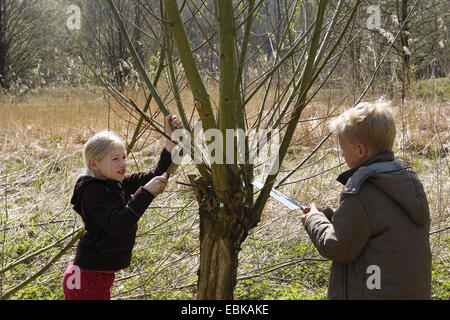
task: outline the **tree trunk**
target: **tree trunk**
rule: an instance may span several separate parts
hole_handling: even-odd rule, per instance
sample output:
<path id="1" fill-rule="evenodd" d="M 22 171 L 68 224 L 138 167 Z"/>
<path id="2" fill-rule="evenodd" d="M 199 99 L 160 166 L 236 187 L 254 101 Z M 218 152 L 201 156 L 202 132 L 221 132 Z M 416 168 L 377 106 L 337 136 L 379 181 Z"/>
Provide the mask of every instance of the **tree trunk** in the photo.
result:
<path id="1" fill-rule="evenodd" d="M 409 29 L 408 22 L 404 22 L 408 19 L 408 0 L 401 0 L 400 16 L 401 16 L 400 24 L 404 24 L 403 30 L 401 31 L 400 38 L 402 49 L 401 47 L 402 56 L 401 54 L 402 60 L 402 82 L 401 99 L 403 103 L 406 96 L 406 91 L 410 84 L 410 56 L 409 43 L 408 45 L 409 39 Z"/>
<path id="2" fill-rule="evenodd" d="M 200 261 L 198 287 L 198 299 L 205 300 L 228 300 L 233 299 L 233 294 L 236 283 L 238 260 L 238 254 L 241 244 L 244 239 L 240 235 L 242 228 L 235 224 L 225 218 L 218 218 L 221 214 L 217 212 L 200 211 Z M 226 215 L 233 215 L 229 213 L 223 213 Z"/>
<path id="3" fill-rule="evenodd" d="M 6 56 L 7 52 L 6 43 L 6 27 L 7 23 L 6 18 L 6 0 L 0 0 L 0 86 L 7 89 L 6 72 Z"/>
<path id="4" fill-rule="evenodd" d="M 198 299 L 203 300 L 229 300 L 233 299 L 233 294 L 236 283 L 238 263 L 238 255 L 241 245 L 248 235 L 248 231 L 247 226 L 249 221 L 246 216 L 245 199 L 243 195 L 242 183 L 234 183 L 235 188 L 234 197 L 228 204 L 221 203 L 215 193 L 210 191 L 210 183 L 199 177 L 189 175 L 190 182 L 198 187 L 194 188 L 194 193 L 199 204 L 200 228 L 200 264 L 198 273 L 199 277 L 198 282 Z"/>

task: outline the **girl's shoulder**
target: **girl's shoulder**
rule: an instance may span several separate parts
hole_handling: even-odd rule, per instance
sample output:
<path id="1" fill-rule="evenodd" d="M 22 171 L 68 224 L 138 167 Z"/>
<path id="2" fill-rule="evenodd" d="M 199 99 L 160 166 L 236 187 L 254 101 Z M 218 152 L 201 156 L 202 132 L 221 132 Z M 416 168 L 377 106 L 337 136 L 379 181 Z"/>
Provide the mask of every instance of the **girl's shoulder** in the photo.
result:
<path id="1" fill-rule="evenodd" d="M 93 201 L 97 201 L 103 198 L 107 199 L 109 191 L 108 187 L 105 182 L 100 179 L 86 175 L 82 175 L 84 176 L 79 176 L 76 182 L 73 193 L 70 203 L 74 206 L 74 210 L 80 214 L 82 214 L 83 210 L 83 204 L 89 203 Z"/>
<path id="2" fill-rule="evenodd" d="M 111 180 L 98 178 L 86 175 L 79 176 L 75 186 L 73 198 L 74 201 L 78 200 L 79 201 L 84 198 L 88 198 L 93 196 L 97 197 L 100 195 L 108 195 L 116 189 L 120 190 L 121 188 L 120 183 Z"/>

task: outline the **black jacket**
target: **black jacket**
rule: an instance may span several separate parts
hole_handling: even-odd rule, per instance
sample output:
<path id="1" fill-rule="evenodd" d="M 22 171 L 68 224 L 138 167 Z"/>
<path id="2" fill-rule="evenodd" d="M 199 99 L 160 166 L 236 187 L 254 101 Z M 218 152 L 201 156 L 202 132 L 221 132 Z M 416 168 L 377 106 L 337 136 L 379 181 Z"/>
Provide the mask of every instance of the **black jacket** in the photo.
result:
<path id="1" fill-rule="evenodd" d="M 161 175 L 166 171 L 172 162 L 171 154 L 164 148 L 156 167 L 152 170 L 126 175 L 122 183 L 107 179 L 101 179 L 89 176 L 80 176 L 76 183 L 71 201 L 75 210 L 83 219 L 86 231 L 81 237 L 78 243 L 74 264 L 84 269 L 93 270 L 119 270 L 130 265 L 132 250 L 135 243 L 137 228 L 137 222 L 144 213 L 154 198 L 152 194 L 142 187 L 154 177 Z"/>

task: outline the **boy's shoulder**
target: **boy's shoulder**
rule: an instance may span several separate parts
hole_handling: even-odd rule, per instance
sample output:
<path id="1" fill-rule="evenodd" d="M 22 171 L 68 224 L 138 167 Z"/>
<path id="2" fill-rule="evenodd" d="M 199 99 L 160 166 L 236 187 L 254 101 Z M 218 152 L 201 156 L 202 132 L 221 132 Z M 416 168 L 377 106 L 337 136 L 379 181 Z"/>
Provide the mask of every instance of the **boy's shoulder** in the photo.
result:
<path id="1" fill-rule="evenodd" d="M 343 193 L 352 194 L 357 194 L 365 182 L 370 179 L 382 179 L 391 175 L 397 172 L 398 173 L 402 171 L 408 170 L 412 171 L 412 169 L 406 165 L 404 161 L 400 159 L 395 159 L 390 161 L 375 162 L 367 165 L 359 167 L 351 176 L 347 181 L 344 188 Z"/>
<path id="2" fill-rule="evenodd" d="M 427 198 L 422 184 L 417 175 L 411 167 L 407 166 L 405 162 L 399 159 L 395 159 L 392 161 L 373 163 L 359 168 L 352 176 L 347 183 L 343 192 L 344 195 L 352 195 L 359 196 L 364 203 L 364 200 L 372 203 L 376 203 L 386 205 L 392 204 L 392 201 L 386 201 L 386 197 L 391 199 L 402 208 L 405 213 L 416 223 L 420 225 L 426 224 L 429 219 L 429 207 Z"/>

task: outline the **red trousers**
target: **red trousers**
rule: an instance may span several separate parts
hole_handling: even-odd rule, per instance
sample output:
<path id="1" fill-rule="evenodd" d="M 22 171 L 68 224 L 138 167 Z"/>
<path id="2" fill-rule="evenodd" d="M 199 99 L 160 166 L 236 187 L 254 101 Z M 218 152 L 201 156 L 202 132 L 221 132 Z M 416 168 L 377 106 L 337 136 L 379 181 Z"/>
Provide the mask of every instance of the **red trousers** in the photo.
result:
<path id="1" fill-rule="evenodd" d="M 115 278 L 115 271 L 99 271 L 82 269 L 71 262 L 64 273 L 63 282 L 63 289 L 66 300 L 110 300 L 111 292 L 110 290 Z"/>

